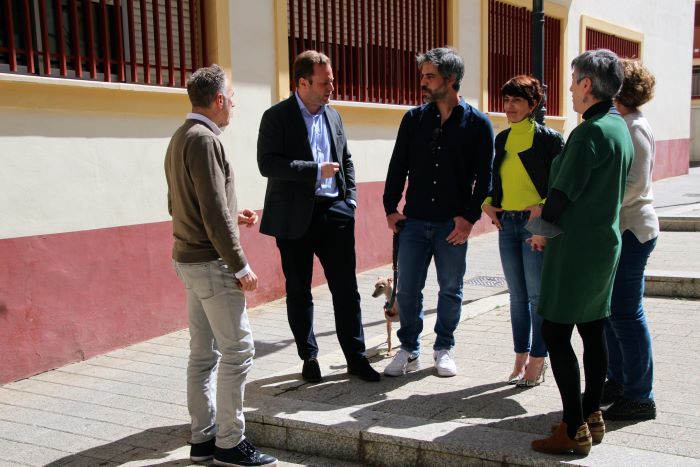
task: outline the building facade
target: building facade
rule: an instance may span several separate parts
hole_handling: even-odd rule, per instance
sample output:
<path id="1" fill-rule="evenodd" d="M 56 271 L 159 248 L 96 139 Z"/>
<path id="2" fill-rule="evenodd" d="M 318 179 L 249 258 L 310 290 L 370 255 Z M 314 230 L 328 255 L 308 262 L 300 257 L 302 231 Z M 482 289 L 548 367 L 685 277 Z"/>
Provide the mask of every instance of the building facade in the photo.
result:
<path id="1" fill-rule="evenodd" d="M 190 109 L 183 84 L 193 69 L 205 63 L 219 63 L 232 74 L 236 103 L 231 124 L 221 137 L 235 172 L 240 206 L 261 210 L 266 182 L 256 167 L 256 142 L 261 113 L 290 94 L 290 57 L 305 48 L 318 47 L 332 56 L 337 82 L 336 106 L 344 121 L 357 174 L 359 202 L 356 231 L 359 271 L 390 262 L 392 245 L 381 202 L 383 183 L 401 116 L 417 102 L 415 54 L 432 46 L 453 45 L 464 57 L 467 69 L 460 92 L 471 104 L 488 113 L 496 131 L 506 128 L 505 116 L 498 111 L 500 78 L 529 71 L 529 29 L 524 16 L 532 6 L 530 0 L 231 0 L 65 0 L 57 2 L 11 0 L 0 19 L 0 336 L 0 384 L 187 326 L 184 294 L 170 263 L 171 227 L 167 209 L 163 159 L 170 136 Z M 602 44 L 641 58 L 657 77 L 656 97 L 644 109 L 657 137 L 656 179 L 687 173 L 691 144 L 690 124 L 694 1 L 632 0 L 558 0 L 545 3 L 546 45 L 545 67 L 549 90 L 547 124 L 567 134 L 579 122 L 569 98 L 570 61 L 584 50 Z M 252 229 L 242 229 L 243 246 L 260 280 L 260 289 L 248 296 L 251 307 L 284 295 L 284 282 L 274 241 Z M 490 223 L 481 221 L 475 234 L 491 229 Z"/>

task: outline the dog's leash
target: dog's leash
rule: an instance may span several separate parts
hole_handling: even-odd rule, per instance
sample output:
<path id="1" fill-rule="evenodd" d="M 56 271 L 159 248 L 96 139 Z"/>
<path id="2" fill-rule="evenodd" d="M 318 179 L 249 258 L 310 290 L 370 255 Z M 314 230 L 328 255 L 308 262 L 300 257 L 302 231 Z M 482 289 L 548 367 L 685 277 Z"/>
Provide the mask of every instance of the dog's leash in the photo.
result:
<path id="1" fill-rule="evenodd" d="M 386 312 L 391 311 L 395 303 L 398 286 L 398 261 L 399 239 L 399 233 L 403 225 L 403 221 L 398 221 L 396 224 L 398 231 L 393 234 L 392 258 L 393 276 L 393 286 L 392 293 L 388 301 L 385 302 L 384 309 Z"/>

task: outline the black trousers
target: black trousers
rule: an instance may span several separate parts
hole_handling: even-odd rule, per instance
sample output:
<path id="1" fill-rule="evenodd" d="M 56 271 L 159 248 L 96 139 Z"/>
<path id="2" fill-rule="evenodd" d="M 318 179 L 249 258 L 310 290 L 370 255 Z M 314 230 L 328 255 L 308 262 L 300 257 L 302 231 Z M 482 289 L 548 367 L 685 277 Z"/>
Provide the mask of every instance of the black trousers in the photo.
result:
<path id="1" fill-rule="evenodd" d="M 553 373 L 561 396 L 563 407 L 563 420 L 567 425 L 567 433 L 571 439 L 575 438 L 576 431 L 590 414 L 600 409 L 600 403 L 607 370 L 607 347 L 604 335 L 604 326 L 607 319 L 603 319 L 585 323 L 571 324 L 554 323 L 545 319 L 542 328 L 542 333 L 548 349 Z M 571 345 L 571 336 L 575 325 L 583 341 L 583 362 L 586 386 L 582 398 L 581 393 L 579 364 L 575 353 Z"/>
<path id="2" fill-rule="evenodd" d="M 313 328 L 313 299 L 311 293 L 311 286 L 314 254 L 319 258 L 332 295 L 336 332 L 341 347 L 347 361 L 352 363 L 365 356 L 365 346 L 361 315 L 360 298 L 357 286 L 354 227 L 354 209 L 341 199 L 315 203 L 311 224 L 302 238 L 293 240 L 276 238 L 281 257 L 282 266 L 286 282 L 286 299 L 288 320 L 297 345 L 298 355 L 304 360 L 318 356 L 318 346 Z"/>

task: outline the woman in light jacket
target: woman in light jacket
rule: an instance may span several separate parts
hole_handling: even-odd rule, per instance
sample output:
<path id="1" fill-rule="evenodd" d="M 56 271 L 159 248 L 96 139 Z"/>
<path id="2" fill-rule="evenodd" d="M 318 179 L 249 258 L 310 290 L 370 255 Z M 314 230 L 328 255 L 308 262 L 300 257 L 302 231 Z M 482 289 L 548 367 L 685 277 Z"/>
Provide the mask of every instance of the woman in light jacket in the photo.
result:
<path id="1" fill-rule="evenodd" d="M 508 384 L 515 384 L 520 387 L 534 387 L 544 381 L 547 350 L 541 333 L 542 319 L 537 312 L 543 256 L 543 251 L 533 251 L 526 241 L 532 236 L 524 227 L 530 218 L 539 216 L 548 188 L 549 172 L 553 159 L 560 154 L 563 147 L 563 139 L 559 133 L 534 121 L 533 114 L 543 96 L 543 91 L 538 80 L 529 76 L 521 75 L 512 78 L 500 88 L 505 110 L 510 127 L 498 134 L 495 140 L 495 154 L 493 172 L 493 190 L 483 203 L 482 209 L 499 229 L 499 248 L 502 265 L 510 295 L 510 309 L 515 358 L 513 370 L 506 380 Z"/>
<path id="2" fill-rule="evenodd" d="M 622 247 L 620 260 L 614 282 L 611 306 L 611 315 L 605 329 L 609 355 L 607 377 L 603 392 L 602 404 L 613 403 L 604 413 L 604 418 L 612 420 L 639 420 L 656 418 L 656 408 L 652 392 L 653 368 L 651 339 L 642 303 L 644 288 L 644 272 L 647 261 L 655 246 L 659 231 L 659 222 L 653 206 L 652 175 L 655 153 L 655 140 L 649 124 L 638 108 L 652 98 L 656 78 L 637 60 L 623 60 L 624 78 L 622 87 L 615 99 L 615 105 L 628 126 L 634 147 L 634 159 L 626 181 L 626 189 L 620 213 L 620 231 L 622 235 Z"/>

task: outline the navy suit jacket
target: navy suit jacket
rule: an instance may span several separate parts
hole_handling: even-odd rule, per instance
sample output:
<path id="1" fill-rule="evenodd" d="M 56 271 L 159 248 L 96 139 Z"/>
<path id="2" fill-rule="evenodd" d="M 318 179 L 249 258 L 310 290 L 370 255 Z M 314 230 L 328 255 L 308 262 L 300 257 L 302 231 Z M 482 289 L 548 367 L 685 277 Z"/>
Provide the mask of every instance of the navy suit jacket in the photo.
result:
<path id="1" fill-rule="evenodd" d="M 296 98 L 293 93 L 289 98 L 271 107 L 263 114 L 260 126 L 257 145 L 257 161 L 260 172 L 268 180 L 260 229 L 261 233 L 285 239 L 300 239 L 308 229 L 313 212 L 318 165 L 314 160 L 308 138 L 308 133 Z M 341 165 L 336 180 L 340 197 L 347 201 L 352 200 L 356 201 L 356 191 L 354 167 L 347 145 L 347 141 L 341 118 L 336 110 L 327 104 L 324 112 L 326 121 L 330 130 L 332 158 Z"/>

